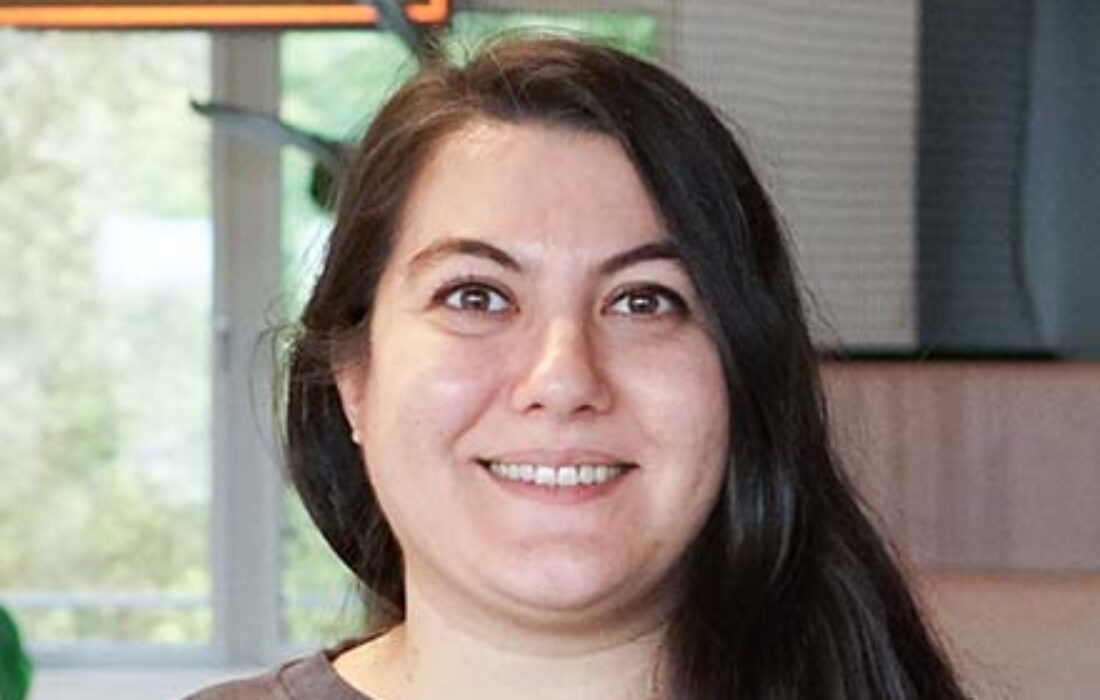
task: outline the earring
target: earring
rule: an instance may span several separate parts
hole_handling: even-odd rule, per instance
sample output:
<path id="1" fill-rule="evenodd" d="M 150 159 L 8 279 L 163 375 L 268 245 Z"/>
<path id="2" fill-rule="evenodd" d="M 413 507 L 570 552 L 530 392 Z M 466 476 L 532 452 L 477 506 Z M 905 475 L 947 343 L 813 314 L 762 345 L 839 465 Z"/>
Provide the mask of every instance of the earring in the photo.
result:
<path id="1" fill-rule="evenodd" d="M 358 445 L 361 444 L 361 439 L 358 431 L 356 428 L 352 428 L 350 437 L 351 437 L 352 442 Z"/>

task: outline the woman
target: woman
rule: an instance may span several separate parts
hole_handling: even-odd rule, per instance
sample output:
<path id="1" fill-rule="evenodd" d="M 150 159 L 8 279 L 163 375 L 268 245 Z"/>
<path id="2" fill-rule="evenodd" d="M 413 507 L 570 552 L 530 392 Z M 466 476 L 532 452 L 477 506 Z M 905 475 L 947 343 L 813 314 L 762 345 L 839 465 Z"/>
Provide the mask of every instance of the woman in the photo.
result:
<path id="1" fill-rule="evenodd" d="M 389 700 L 432 698 L 753 698 L 963 698 L 887 550 L 861 512 L 831 453 L 813 353 L 777 215 L 739 147 L 713 111 L 668 73 L 615 51 L 561 39 L 525 39 L 493 45 L 463 68 L 432 64 L 388 102 L 364 138 L 353 174 L 345 184 L 325 266 L 302 318 L 290 365 L 287 435 L 290 473 L 318 527 L 368 590 L 371 636 L 257 679 L 215 689 L 200 698 L 300 697 Z"/>

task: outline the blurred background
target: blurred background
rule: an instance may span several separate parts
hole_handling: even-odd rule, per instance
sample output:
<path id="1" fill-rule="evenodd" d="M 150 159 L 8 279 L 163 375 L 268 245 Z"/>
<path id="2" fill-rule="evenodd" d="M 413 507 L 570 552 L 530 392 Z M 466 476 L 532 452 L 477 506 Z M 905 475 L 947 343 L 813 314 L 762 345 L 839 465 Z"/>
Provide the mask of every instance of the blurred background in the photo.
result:
<path id="1" fill-rule="evenodd" d="M 273 416 L 280 326 L 294 319 L 315 276 L 329 226 L 329 181 L 381 102 L 413 71 L 426 35 L 455 57 L 500 31 L 522 27 L 569 30 L 656 60 L 687 80 L 736 123 L 788 223 L 807 289 L 840 449 L 880 523 L 918 579 L 919 590 L 979 698 L 1093 698 L 1100 685 L 1100 138 L 1100 5 L 1083 0 L 775 1 L 393 0 L 387 2 L 177 3 L 173 6 L 0 2 L 0 475 L 0 604 L 11 613 L 34 669 L 29 698 L 176 697 L 205 683 L 259 669 L 357 633 L 362 615 L 355 589 L 282 482 Z"/>

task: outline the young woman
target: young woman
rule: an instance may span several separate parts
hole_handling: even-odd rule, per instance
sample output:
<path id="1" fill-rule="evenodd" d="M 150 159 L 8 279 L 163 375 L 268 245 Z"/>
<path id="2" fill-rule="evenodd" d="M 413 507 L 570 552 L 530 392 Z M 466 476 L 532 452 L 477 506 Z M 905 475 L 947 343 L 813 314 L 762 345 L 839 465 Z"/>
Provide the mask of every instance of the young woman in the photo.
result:
<path id="1" fill-rule="evenodd" d="M 888 552 L 866 519 L 830 451 L 815 361 L 779 219 L 737 143 L 712 110 L 667 72 L 618 52 L 568 40 L 535 38 L 499 42 L 463 67 L 431 65 L 394 96 L 365 135 L 354 171 L 343 189 L 325 266 L 301 321 L 290 364 L 287 427 L 289 471 L 320 531 L 369 591 L 370 635 L 268 675 L 207 691 L 199 698 L 463 699 L 951 699 L 964 697 Z"/>

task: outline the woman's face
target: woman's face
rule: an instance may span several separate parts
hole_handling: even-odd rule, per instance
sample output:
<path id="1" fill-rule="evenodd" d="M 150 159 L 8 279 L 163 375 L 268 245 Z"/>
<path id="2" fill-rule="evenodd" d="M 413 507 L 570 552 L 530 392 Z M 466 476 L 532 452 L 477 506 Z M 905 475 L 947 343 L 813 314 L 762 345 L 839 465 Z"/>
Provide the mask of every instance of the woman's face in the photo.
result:
<path id="1" fill-rule="evenodd" d="M 537 125 L 492 123 L 473 124 L 445 141 L 414 183 L 390 261 L 378 287 L 369 341 L 360 365 L 339 373 L 339 387 L 379 500 L 403 550 L 410 607 L 419 595 L 438 606 L 466 606 L 467 610 L 538 624 L 597 622 L 609 615 L 659 615 L 671 601 L 677 564 L 712 509 L 724 477 L 728 413 L 722 368 L 689 278 L 636 172 L 617 143 L 605 136 Z"/>

